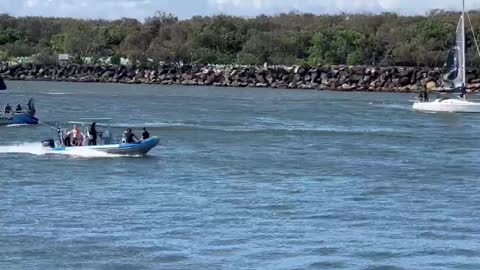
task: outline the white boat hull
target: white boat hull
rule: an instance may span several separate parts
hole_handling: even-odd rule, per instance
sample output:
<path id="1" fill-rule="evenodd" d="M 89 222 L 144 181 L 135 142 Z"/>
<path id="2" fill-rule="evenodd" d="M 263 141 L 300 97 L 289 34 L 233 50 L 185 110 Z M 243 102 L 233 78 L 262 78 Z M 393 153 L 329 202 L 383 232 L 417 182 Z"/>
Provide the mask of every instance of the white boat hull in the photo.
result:
<path id="1" fill-rule="evenodd" d="M 438 99 L 431 102 L 415 102 L 413 105 L 413 109 L 418 111 L 433 112 L 447 112 L 470 113 L 480 113 L 480 103 L 473 102 L 465 100 L 459 99 Z"/>
<path id="2" fill-rule="evenodd" d="M 49 149 L 48 153 L 53 154 L 74 153 L 80 149 L 84 149 L 113 154 L 129 156 L 141 156 L 145 155 L 159 144 L 160 140 L 158 137 L 154 136 L 150 138 L 136 143 L 126 144 L 126 143 L 106 145 L 90 146 L 66 147 L 55 147 L 53 139 L 47 140 L 41 143 L 47 142 Z"/>

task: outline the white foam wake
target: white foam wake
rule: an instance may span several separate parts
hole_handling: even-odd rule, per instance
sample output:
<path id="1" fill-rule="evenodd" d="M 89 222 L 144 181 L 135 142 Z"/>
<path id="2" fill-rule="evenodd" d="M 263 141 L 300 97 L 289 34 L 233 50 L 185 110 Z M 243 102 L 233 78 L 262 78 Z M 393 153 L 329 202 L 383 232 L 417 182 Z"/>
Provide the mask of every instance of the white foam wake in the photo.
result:
<path id="1" fill-rule="evenodd" d="M 46 94 L 51 95 L 66 95 L 66 93 L 60 92 L 46 92 Z"/>
<path id="2" fill-rule="evenodd" d="M 42 155 L 46 154 L 46 150 L 42 147 L 41 143 L 21 143 L 23 144 L 10 145 L 0 146 L 0 153 L 21 153 L 37 155 Z"/>
<path id="3" fill-rule="evenodd" d="M 5 127 L 20 127 L 31 126 L 28 124 L 10 124 Z"/>
<path id="4" fill-rule="evenodd" d="M 70 148 L 65 151 L 53 151 L 47 148 L 44 148 L 41 143 L 24 143 L 20 144 L 0 146 L 0 153 L 21 154 L 43 155 L 52 154 L 70 156 L 74 157 L 93 158 L 102 158 L 121 157 L 118 155 L 110 154 L 86 148 L 78 147 L 80 148 Z"/>

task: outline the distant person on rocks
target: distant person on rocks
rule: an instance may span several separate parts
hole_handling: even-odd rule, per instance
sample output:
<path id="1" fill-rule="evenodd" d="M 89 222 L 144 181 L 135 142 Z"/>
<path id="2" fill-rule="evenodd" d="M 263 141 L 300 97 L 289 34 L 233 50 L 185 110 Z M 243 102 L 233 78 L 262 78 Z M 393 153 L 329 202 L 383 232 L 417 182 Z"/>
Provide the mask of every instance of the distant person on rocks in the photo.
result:
<path id="1" fill-rule="evenodd" d="M 146 139 L 150 138 L 150 134 L 149 133 L 146 129 L 144 126 L 142 136 L 142 140 L 146 140 Z"/>

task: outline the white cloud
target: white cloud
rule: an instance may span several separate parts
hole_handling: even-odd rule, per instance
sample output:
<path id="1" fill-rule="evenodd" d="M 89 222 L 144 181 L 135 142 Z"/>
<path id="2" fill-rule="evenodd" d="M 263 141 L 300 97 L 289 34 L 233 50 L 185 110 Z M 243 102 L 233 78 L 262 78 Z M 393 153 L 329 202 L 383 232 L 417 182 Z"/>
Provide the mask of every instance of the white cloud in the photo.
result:
<path id="1" fill-rule="evenodd" d="M 155 10 L 151 11 L 152 0 L 16 0 L 9 3 L 0 4 L 1 11 L 7 12 L 13 15 L 22 16 L 45 16 L 66 17 L 99 18 L 112 19 L 122 17 L 128 17 L 143 18 L 154 13 Z"/>
<path id="2" fill-rule="evenodd" d="M 254 16 L 260 14 L 275 14 L 294 10 L 319 14 L 346 12 L 350 13 L 363 12 L 376 12 L 391 11 L 406 14 L 423 14 L 432 9 L 452 9 L 459 10 L 461 6 L 461 0 L 0 0 L 0 12 L 7 12 L 13 15 L 22 16 L 40 16 L 75 17 L 88 18 L 103 18 L 110 19 L 124 17 L 132 17 L 140 19 L 153 15 L 155 11 L 159 10 L 175 14 L 182 18 L 187 18 L 197 15 L 208 15 L 222 13 L 245 16 Z M 467 0 L 467 9 L 480 9 L 480 0 Z"/>
<path id="3" fill-rule="evenodd" d="M 462 4 L 460 0 L 424 0 L 420 1 L 416 0 L 209 0 L 211 5 L 215 5 L 221 10 L 228 11 L 233 8 L 242 9 L 250 9 L 254 8 L 258 11 L 265 12 L 269 9 L 285 11 L 294 10 L 294 9 L 306 12 L 313 11 L 326 13 L 351 12 L 379 12 L 386 11 L 399 12 L 405 14 L 422 14 L 430 10 L 435 9 L 460 10 Z M 480 9 L 480 0 L 469 0 L 467 3 L 467 9 Z"/>

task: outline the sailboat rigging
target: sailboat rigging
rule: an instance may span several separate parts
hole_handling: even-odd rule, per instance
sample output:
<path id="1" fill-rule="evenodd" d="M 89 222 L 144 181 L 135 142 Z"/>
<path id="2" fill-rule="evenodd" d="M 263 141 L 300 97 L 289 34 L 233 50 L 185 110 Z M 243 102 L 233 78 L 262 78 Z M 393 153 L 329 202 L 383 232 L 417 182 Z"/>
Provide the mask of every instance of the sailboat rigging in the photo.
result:
<path id="1" fill-rule="evenodd" d="M 466 100 L 467 89 L 466 80 L 466 50 L 465 13 L 465 1 L 463 0 L 462 14 L 458 23 L 456 31 L 456 40 L 455 47 L 450 50 L 447 60 L 447 72 L 443 78 L 448 86 L 437 92 L 452 93 L 459 93 L 460 95 L 454 98 L 439 98 L 433 101 L 429 101 L 425 98 L 415 102 L 412 109 L 420 111 L 443 112 L 463 112 L 480 113 L 480 103 L 473 102 Z M 424 93 L 422 97 L 426 97 Z"/>

